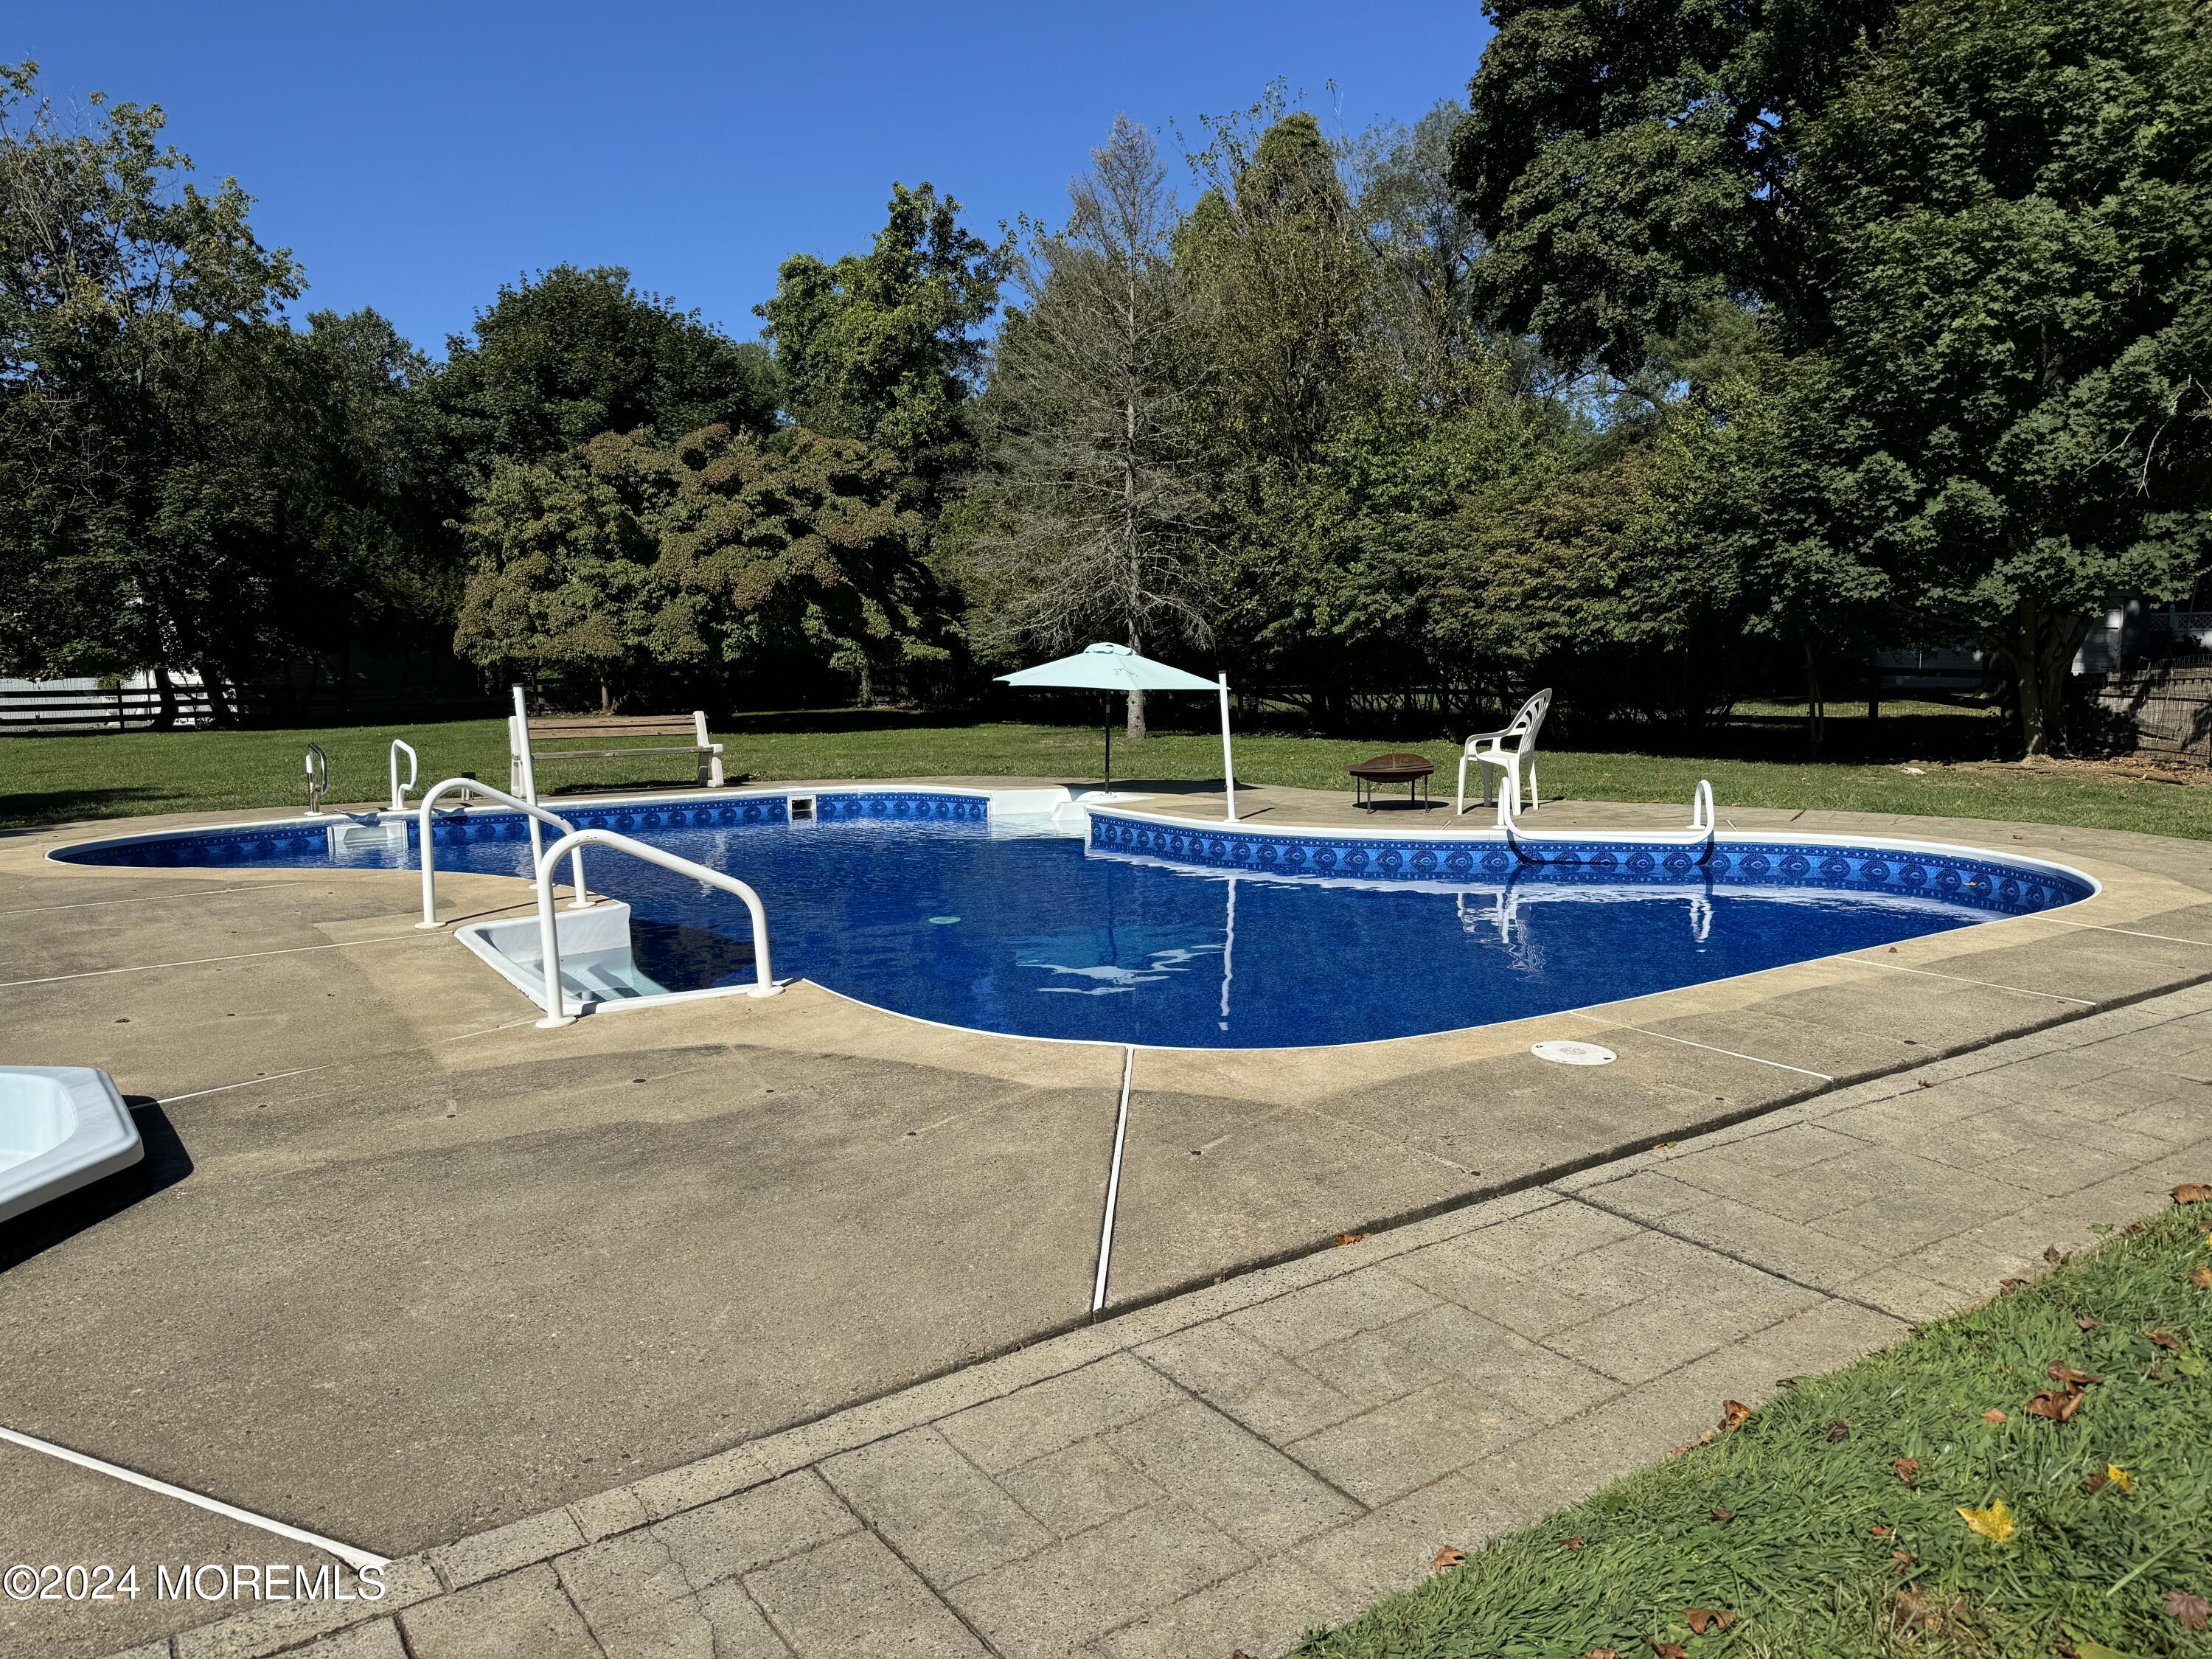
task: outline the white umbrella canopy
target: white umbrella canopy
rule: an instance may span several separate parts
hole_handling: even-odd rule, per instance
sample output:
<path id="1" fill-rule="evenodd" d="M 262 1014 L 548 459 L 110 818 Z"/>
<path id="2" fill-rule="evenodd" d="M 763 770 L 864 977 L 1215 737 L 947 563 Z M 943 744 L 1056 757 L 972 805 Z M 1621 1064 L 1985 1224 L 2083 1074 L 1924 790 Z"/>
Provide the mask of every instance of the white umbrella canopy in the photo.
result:
<path id="1" fill-rule="evenodd" d="M 1015 686 L 1097 690 L 1108 692 L 1140 690 L 1216 691 L 1218 683 L 1143 656 L 1127 646 L 1103 642 L 1091 645 L 1080 653 L 999 678 L 1000 681 Z"/>
<path id="2" fill-rule="evenodd" d="M 1228 819 L 1235 821 L 1233 758 L 1231 748 L 1227 679 L 1224 672 L 1210 680 L 1143 656 L 1127 646 L 1099 641 L 1079 653 L 998 678 L 1000 682 L 1023 688 L 1089 690 L 1108 693 L 1156 690 L 1217 693 L 1219 698 Z M 1111 702 L 1106 726 L 1105 789 L 1111 793 Z"/>

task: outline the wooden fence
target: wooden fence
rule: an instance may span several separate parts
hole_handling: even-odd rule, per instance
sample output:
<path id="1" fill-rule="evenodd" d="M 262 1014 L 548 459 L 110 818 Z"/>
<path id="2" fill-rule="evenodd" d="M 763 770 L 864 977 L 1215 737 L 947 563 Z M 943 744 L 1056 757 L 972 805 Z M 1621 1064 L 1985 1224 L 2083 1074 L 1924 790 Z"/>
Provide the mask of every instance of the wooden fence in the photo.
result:
<path id="1" fill-rule="evenodd" d="M 279 687 L 178 685 L 170 692 L 170 708 L 178 725 L 188 727 L 371 723 L 497 716 L 506 707 L 501 700 L 479 692 L 345 688 L 327 684 L 306 692 Z M 46 685 L 27 690 L 0 689 L 0 735 L 80 734 L 144 730 L 158 726 L 164 718 L 162 694 L 150 686 L 108 689 Z"/>
<path id="2" fill-rule="evenodd" d="M 2109 738 L 2118 746 L 2131 745 L 2140 752 L 2165 754 L 2212 765 L 2212 655 L 2193 655 L 2154 662 L 2133 670 L 2107 674 L 2094 692 L 2095 705 L 2110 726 Z"/>

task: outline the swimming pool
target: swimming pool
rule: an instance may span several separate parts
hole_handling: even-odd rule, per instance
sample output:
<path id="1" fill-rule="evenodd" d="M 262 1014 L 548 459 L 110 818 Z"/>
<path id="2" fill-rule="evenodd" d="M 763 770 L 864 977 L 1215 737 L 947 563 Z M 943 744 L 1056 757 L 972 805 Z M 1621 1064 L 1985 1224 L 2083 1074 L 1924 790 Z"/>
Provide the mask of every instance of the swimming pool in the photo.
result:
<path id="1" fill-rule="evenodd" d="M 630 804 L 550 803 L 579 827 L 611 828 L 744 879 L 765 902 L 777 970 L 902 1015 L 1021 1036 L 1194 1048 L 1293 1047 L 1364 1042 L 1470 1027 L 1674 988 L 2070 903 L 2095 890 L 2088 877 L 2035 860 L 1900 841 L 1613 836 L 1505 841 L 1494 832 L 1366 836 L 1202 824 L 1121 806 L 1075 816 L 1080 834 L 1059 833 L 1050 817 L 997 811 L 985 792 L 855 790 L 816 796 L 817 820 L 794 823 L 781 793 Z M 639 970 L 670 990 L 740 983 L 751 964 L 744 911 L 693 881 L 603 850 L 588 856 L 591 885 L 630 906 L 630 943 Z M 67 861 L 173 867 L 276 866 L 413 869 L 416 853 L 389 817 L 374 838 L 351 838 L 325 820 L 232 827 L 81 844 L 52 854 Z M 441 818 L 435 830 L 439 869 L 522 875 L 529 859 L 526 820 L 510 811 L 472 811 Z"/>

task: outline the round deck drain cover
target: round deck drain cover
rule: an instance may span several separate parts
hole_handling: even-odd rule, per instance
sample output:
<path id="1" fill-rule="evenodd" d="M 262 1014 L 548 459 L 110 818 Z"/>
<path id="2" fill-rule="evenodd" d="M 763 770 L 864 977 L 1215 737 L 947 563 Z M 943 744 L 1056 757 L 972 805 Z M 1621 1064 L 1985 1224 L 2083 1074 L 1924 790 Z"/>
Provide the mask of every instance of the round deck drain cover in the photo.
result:
<path id="1" fill-rule="evenodd" d="M 1536 1042 L 1529 1051 L 1541 1060 L 1567 1065 L 1589 1066 L 1608 1065 L 1618 1058 L 1613 1051 L 1600 1045 L 1574 1041 L 1554 1040 Z"/>

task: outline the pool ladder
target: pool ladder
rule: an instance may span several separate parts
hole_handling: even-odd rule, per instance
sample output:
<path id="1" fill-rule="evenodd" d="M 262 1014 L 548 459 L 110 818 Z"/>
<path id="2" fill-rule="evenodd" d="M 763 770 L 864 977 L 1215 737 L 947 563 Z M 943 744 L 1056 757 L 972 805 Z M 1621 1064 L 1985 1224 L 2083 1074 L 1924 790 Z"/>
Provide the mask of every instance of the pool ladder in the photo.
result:
<path id="1" fill-rule="evenodd" d="M 471 777 L 455 777 L 441 781 L 422 796 L 417 812 L 422 917 L 416 928 L 433 931 L 441 926 L 435 915 L 434 810 L 438 800 L 453 793 L 484 795 L 527 817 L 532 846 L 532 866 L 534 873 L 539 869 L 542 842 L 541 824 L 550 824 L 573 837 L 574 826 L 567 819 Z M 591 903 L 580 851 L 572 855 L 572 874 L 574 896 L 571 908 L 585 908 Z"/>
<path id="2" fill-rule="evenodd" d="M 1691 808 L 1691 821 L 1686 836 L 1681 842 L 1656 843 L 1701 848 L 1697 862 L 1703 866 L 1712 856 L 1717 834 L 1717 814 L 1711 781 L 1701 779 L 1694 789 Z M 1504 831 L 1509 847 L 1522 862 L 1537 863 L 1547 861 L 1528 849 L 1516 824 L 1516 808 L 1510 792 L 1499 792 L 1498 828 Z M 1559 840 L 1587 839 L 1589 831 L 1553 833 Z"/>
<path id="3" fill-rule="evenodd" d="M 739 898 L 750 913 L 757 982 L 740 990 L 741 994 L 763 998 L 779 994 L 784 988 L 774 980 L 764 909 L 756 890 L 739 879 L 635 839 L 603 828 L 573 830 L 545 849 L 537 861 L 534 878 L 544 981 L 543 1002 L 546 1015 L 536 1024 L 542 1030 L 573 1024 L 586 1005 L 576 999 L 574 1012 L 562 984 L 558 932 L 552 896 L 552 874 L 563 854 L 579 858 L 580 847 L 588 844 L 620 851 Z"/>

